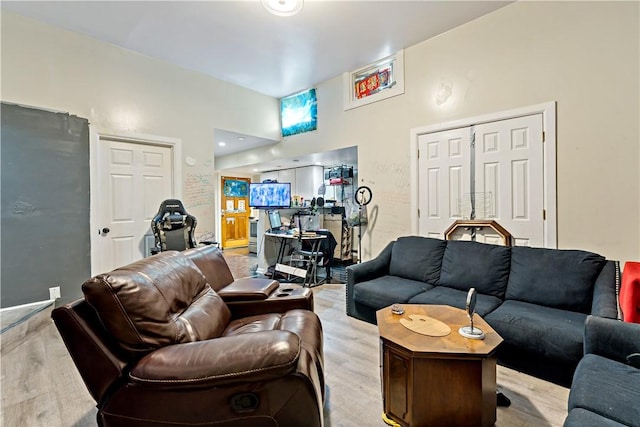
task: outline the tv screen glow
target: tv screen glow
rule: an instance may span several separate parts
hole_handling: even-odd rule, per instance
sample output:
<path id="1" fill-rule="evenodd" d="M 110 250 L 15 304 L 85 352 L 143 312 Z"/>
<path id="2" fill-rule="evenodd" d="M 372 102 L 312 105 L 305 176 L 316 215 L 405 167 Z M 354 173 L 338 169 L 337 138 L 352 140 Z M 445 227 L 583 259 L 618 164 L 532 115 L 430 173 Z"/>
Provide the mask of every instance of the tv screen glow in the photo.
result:
<path id="1" fill-rule="evenodd" d="M 285 137 L 315 130 L 317 129 L 317 106 L 316 89 L 309 89 L 309 90 L 287 97 L 281 99 L 281 116 L 282 136 Z"/>
<path id="2" fill-rule="evenodd" d="M 289 208 L 291 204 L 291 183 L 249 183 L 249 207 L 270 209 L 275 208 Z"/>

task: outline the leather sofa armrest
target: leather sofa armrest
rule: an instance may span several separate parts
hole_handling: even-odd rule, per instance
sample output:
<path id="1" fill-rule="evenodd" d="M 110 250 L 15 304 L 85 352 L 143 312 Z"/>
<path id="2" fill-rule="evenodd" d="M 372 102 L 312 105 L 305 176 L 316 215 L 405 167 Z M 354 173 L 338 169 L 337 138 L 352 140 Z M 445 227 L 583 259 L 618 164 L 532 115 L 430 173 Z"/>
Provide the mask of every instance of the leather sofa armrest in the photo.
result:
<path id="1" fill-rule="evenodd" d="M 632 355 L 640 352 L 640 324 L 630 323 L 594 316 L 588 316 L 585 325 L 584 350 L 585 354 L 595 354 L 624 363 L 629 363 L 628 357 Z"/>
<path id="2" fill-rule="evenodd" d="M 595 316 L 604 317 L 614 319 L 620 318 L 618 308 L 617 296 L 620 285 L 620 269 L 618 261 L 607 261 L 605 265 L 598 276 L 594 285 L 591 314 Z"/>
<path id="3" fill-rule="evenodd" d="M 117 345 L 111 336 L 106 332 L 93 308 L 82 298 L 52 310 L 51 316 L 64 342 L 66 347 L 90 393 L 96 402 L 101 402 L 113 384 L 120 382 L 126 375 L 126 371 L 129 361 L 121 354 Z"/>
<path id="4" fill-rule="evenodd" d="M 384 248 L 378 256 L 368 261 L 346 267 L 347 282 L 346 287 L 347 302 L 346 300 L 347 308 L 351 304 L 353 304 L 352 298 L 355 284 L 383 276 L 388 274 L 391 260 L 392 249 L 395 241 L 392 241 Z M 347 310 L 348 314 L 350 311 L 348 308 Z"/>
<path id="5" fill-rule="evenodd" d="M 233 319 L 268 313 L 281 313 L 292 310 L 298 309 L 314 311 L 314 304 L 313 293 L 311 289 L 291 286 L 289 287 L 284 286 L 271 294 L 267 299 L 261 300 L 248 300 L 228 301 L 227 305 L 231 312 Z"/>
<path id="6" fill-rule="evenodd" d="M 297 335 L 288 331 L 263 331 L 201 341 L 173 345 L 161 348 L 143 357 L 130 372 L 130 377 L 133 382 L 146 386 L 172 387 L 217 386 L 245 381 L 258 382 L 280 377 L 293 371 L 297 365 L 301 349 L 301 341 Z"/>
<path id="7" fill-rule="evenodd" d="M 218 291 L 218 295 L 226 302 L 234 301 L 263 300 L 268 298 L 280 285 L 278 281 L 272 279 L 247 277 L 234 280 L 232 283 L 224 287 Z"/>

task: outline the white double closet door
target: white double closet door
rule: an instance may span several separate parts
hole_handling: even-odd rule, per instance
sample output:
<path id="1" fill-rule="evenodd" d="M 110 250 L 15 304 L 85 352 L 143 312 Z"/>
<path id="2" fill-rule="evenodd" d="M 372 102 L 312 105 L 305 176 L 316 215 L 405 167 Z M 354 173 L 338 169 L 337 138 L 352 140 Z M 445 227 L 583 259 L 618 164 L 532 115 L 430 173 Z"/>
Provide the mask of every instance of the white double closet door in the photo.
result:
<path id="1" fill-rule="evenodd" d="M 544 247 L 544 164 L 543 117 L 541 113 L 419 135 L 418 139 L 419 159 L 418 171 L 419 195 L 419 235 L 443 238 L 446 230 L 456 220 L 473 219 L 494 220 L 512 234 L 514 245 Z M 502 239 L 488 230 L 479 230 L 475 240 L 497 244 Z"/>

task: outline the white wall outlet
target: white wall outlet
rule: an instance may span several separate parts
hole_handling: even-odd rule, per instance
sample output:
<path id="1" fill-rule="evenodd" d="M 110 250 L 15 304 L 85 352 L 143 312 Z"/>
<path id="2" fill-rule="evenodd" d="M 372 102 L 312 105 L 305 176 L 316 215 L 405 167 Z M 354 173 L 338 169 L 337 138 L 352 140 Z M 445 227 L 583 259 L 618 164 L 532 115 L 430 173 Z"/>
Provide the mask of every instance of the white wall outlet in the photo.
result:
<path id="1" fill-rule="evenodd" d="M 53 287 L 49 288 L 50 300 L 54 300 L 59 298 L 61 297 L 61 293 L 59 285 L 55 287 Z"/>

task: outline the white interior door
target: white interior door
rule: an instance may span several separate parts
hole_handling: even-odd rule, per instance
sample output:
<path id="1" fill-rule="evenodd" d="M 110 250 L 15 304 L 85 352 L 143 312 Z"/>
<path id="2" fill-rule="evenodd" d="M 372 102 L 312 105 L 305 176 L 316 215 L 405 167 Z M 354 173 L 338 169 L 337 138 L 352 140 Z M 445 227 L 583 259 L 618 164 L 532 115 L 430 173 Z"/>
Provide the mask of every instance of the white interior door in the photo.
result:
<path id="1" fill-rule="evenodd" d="M 418 135 L 419 235 L 442 238 L 446 230 L 457 219 L 482 219 L 495 220 L 513 235 L 513 245 L 544 246 L 544 180 L 542 114 L 534 114 L 526 116 L 495 121 L 443 131 Z M 475 240 L 495 244 L 499 237 L 487 230 L 476 230 Z M 469 240 L 471 235 L 462 234 L 454 238 Z"/>
<path id="2" fill-rule="evenodd" d="M 121 141 L 101 138 L 98 148 L 99 188 L 99 206 L 98 221 L 100 234 L 98 248 L 101 267 L 99 271 L 107 271 L 143 258 L 145 254 L 145 236 L 151 234 L 150 223 L 162 200 L 172 198 L 173 190 L 173 168 L 172 147 Z"/>
<path id="3" fill-rule="evenodd" d="M 542 114 L 533 115 L 488 123 L 475 126 L 475 169 L 476 219 L 490 219 L 495 220 L 511 233 L 514 245 L 540 247 L 544 246 L 544 186 Z"/>
<path id="4" fill-rule="evenodd" d="M 469 198 L 470 186 L 470 143 L 471 131 L 469 127 L 421 135 L 418 139 L 419 159 L 419 187 L 420 235 L 438 238 L 444 238 L 444 232 L 455 220 L 463 219 Z"/>

